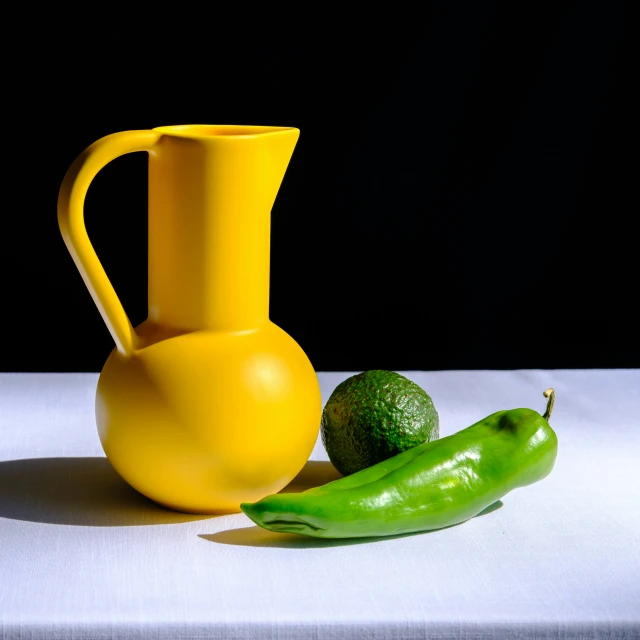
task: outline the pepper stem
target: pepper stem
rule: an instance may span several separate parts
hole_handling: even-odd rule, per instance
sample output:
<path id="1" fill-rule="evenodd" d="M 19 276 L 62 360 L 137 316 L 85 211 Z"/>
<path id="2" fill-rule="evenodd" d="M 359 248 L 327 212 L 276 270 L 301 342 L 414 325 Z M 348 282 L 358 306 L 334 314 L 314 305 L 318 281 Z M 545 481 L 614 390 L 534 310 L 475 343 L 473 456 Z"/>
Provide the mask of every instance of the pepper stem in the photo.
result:
<path id="1" fill-rule="evenodd" d="M 549 421 L 551 414 L 553 410 L 555 399 L 555 392 L 553 388 L 547 388 L 543 393 L 544 397 L 548 398 L 546 410 L 543 416 L 545 420 Z"/>

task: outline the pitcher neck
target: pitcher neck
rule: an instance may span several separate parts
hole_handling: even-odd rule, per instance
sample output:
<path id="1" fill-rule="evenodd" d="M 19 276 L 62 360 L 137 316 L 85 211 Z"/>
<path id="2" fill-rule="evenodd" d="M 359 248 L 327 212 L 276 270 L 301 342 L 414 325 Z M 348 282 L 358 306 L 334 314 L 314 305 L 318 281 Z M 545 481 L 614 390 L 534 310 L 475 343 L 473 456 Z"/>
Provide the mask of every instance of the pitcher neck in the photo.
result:
<path id="1" fill-rule="evenodd" d="M 270 223 L 271 209 L 299 134 L 297 129 L 258 127 L 209 127 L 205 135 L 188 127 L 185 135 L 180 128 L 168 127 L 172 131 L 162 137 L 149 161 L 149 319 L 156 324 L 188 330 L 210 330 L 239 331 L 257 328 L 269 320 Z"/>

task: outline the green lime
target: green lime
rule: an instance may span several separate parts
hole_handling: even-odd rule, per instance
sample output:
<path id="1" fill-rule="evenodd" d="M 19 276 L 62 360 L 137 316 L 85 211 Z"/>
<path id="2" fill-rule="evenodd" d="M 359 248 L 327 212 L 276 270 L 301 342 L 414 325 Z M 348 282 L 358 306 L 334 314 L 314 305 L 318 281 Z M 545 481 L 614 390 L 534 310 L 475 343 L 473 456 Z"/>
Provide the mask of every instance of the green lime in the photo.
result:
<path id="1" fill-rule="evenodd" d="M 378 463 L 413 447 L 439 438 L 439 418 L 432 399 L 420 386 L 399 373 L 385 370 L 370 370 L 350 377 L 338 385 L 329 398 L 323 410 L 321 424 L 321 437 L 329 458 L 338 471 L 346 476 Z"/>

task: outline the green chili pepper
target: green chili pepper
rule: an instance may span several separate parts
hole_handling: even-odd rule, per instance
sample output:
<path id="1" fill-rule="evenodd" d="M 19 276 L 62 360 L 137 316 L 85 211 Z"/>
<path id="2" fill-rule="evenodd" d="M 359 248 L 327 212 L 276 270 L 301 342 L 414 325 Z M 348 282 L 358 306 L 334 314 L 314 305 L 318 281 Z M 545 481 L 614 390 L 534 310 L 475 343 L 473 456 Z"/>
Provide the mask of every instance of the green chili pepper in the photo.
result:
<path id="1" fill-rule="evenodd" d="M 242 511 L 259 526 L 273 531 L 294 533 L 323 538 L 339 538 L 385 536 L 443 528 L 463 522 L 475 516 L 514 489 L 540 481 L 552 471 L 557 453 L 557 437 L 548 422 L 553 406 L 555 394 L 552 388 L 543 393 L 549 399 L 544 416 L 533 410 L 522 408 L 497 412 L 469 427 L 449 436 L 417 446 L 373 466 L 327 484 L 301 492 L 270 495 L 254 503 L 242 503 Z"/>

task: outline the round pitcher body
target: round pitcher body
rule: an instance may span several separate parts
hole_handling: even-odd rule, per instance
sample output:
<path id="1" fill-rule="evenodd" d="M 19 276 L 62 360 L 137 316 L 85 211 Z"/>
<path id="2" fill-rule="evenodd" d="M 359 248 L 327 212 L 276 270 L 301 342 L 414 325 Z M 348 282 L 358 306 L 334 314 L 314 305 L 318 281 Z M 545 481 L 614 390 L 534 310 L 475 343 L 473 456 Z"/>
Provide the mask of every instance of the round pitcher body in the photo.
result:
<path id="1" fill-rule="evenodd" d="M 151 325 L 137 328 L 144 346 L 128 357 L 114 350 L 106 362 L 99 379 L 96 400 L 96 416 L 98 431 L 106 455 L 118 473 L 139 492 L 163 506 L 184 512 L 213 514 L 239 512 L 240 502 L 253 502 L 286 486 L 304 466 L 317 440 L 321 413 L 321 396 L 316 373 L 304 352 L 290 336 L 270 321 L 259 328 L 243 332 L 197 331 L 158 340 Z"/>

